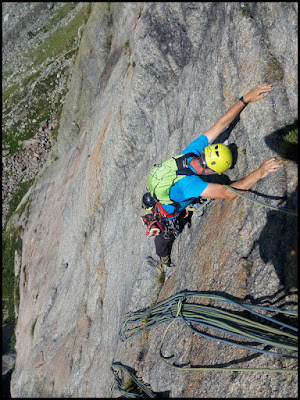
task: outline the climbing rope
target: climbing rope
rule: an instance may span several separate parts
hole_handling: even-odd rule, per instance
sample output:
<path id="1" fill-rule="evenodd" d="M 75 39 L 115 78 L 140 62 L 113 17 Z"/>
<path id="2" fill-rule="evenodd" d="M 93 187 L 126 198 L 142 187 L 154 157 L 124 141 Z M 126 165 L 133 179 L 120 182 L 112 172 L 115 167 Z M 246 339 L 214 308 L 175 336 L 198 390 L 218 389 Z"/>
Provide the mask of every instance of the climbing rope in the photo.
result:
<path id="1" fill-rule="evenodd" d="M 123 394 L 125 398 L 143 398 L 147 397 L 151 398 L 155 398 L 155 397 L 151 390 L 139 380 L 136 377 L 128 368 L 123 365 L 119 363 L 112 363 L 111 367 L 111 371 L 113 372 L 115 379 L 112 385 L 111 389 L 111 393 L 110 397 L 112 397 L 113 392 L 117 390 Z M 120 376 L 122 372 L 128 374 L 133 382 L 135 383 L 138 389 L 142 393 L 136 393 L 130 392 L 125 388 L 124 381 Z"/>
<path id="2" fill-rule="evenodd" d="M 237 190 L 230 186 L 226 185 L 223 185 L 235 193 L 239 196 L 247 199 L 253 202 L 274 210 L 282 212 L 296 216 L 298 215 L 298 213 L 297 211 L 279 207 L 274 205 L 271 205 L 267 203 L 254 199 L 246 195 L 241 193 Z"/>
<path id="3" fill-rule="evenodd" d="M 183 321 L 187 327 L 197 334 L 210 339 L 240 347 L 253 351 L 286 358 L 297 359 L 298 357 L 290 353 L 297 352 L 298 336 L 290 331 L 298 332 L 297 328 L 255 311 L 254 308 L 269 311 L 291 315 L 298 315 L 297 310 L 290 310 L 239 303 L 221 296 L 198 292 L 185 291 L 181 293 L 176 294 L 148 309 L 127 314 L 121 326 L 119 334 L 122 342 L 144 331 L 166 322 L 170 322 L 163 336 L 160 347 L 160 356 L 165 363 L 171 367 L 183 370 L 243 371 L 290 372 L 297 373 L 299 370 L 289 369 L 253 368 L 190 367 L 181 367 L 168 363 L 162 353 L 162 349 L 166 334 L 172 324 L 176 321 Z M 210 306 L 190 303 L 185 302 L 188 297 L 205 298 L 220 301 L 239 308 L 262 319 L 263 323 L 232 312 Z M 199 326 L 208 327 L 221 332 L 242 338 L 242 342 L 238 342 L 210 334 L 199 331 Z M 246 340 L 289 351 L 289 354 L 251 347 L 244 341 Z M 197 324 L 197 330 L 193 325 Z M 268 325 L 267 321 L 273 323 Z"/>

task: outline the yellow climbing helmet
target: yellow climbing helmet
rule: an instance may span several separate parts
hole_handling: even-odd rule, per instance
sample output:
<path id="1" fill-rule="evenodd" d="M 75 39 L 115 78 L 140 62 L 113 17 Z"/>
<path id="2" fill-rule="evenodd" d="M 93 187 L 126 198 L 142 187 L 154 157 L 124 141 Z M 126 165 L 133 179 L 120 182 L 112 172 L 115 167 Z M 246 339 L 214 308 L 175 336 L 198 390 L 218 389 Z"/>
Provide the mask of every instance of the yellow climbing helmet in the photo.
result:
<path id="1" fill-rule="evenodd" d="M 218 143 L 220 144 L 216 144 L 210 145 L 204 148 L 205 161 L 208 167 L 219 174 L 221 174 L 231 167 L 232 163 L 232 154 L 230 149 L 226 145 Z"/>

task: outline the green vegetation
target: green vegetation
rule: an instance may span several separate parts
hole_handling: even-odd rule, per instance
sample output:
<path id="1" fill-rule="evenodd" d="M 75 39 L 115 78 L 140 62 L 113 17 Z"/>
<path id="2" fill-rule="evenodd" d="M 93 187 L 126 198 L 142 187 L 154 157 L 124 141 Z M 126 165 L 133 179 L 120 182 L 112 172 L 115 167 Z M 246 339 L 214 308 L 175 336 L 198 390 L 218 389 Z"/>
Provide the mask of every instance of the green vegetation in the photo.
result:
<path id="1" fill-rule="evenodd" d="M 52 132 L 52 137 L 54 141 L 57 141 L 58 130 L 59 128 L 59 124 L 61 116 L 63 105 L 60 103 L 57 107 L 56 111 L 57 123 L 54 128 Z"/>
<path id="2" fill-rule="evenodd" d="M 248 271 L 250 271 L 253 265 L 253 262 L 247 259 L 247 257 L 245 257 L 242 259 L 241 266 L 244 268 Z"/>
<path id="3" fill-rule="evenodd" d="M 85 24 L 87 22 L 91 14 L 92 4 L 93 3 L 89 2 L 86 7 L 85 9 L 84 20 Z"/>
<path id="4" fill-rule="evenodd" d="M 243 6 L 243 10 L 242 12 L 244 17 L 249 18 L 253 18 L 253 17 L 250 11 L 249 4 L 250 3 L 245 2 Z"/>
<path id="5" fill-rule="evenodd" d="M 287 132 L 287 134 L 284 140 L 289 143 L 294 144 L 298 144 L 298 120 L 296 120 L 293 124 L 286 126 Z"/>
<path id="6" fill-rule="evenodd" d="M 292 124 L 285 126 L 284 130 L 285 130 L 286 133 L 284 137 L 283 143 L 281 147 L 280 154 L 283 158 L 288 159 L 294 161 L 298 163 L 298 120 L 295 120 Z"/>
<path id="7" fill-rule="evenodd" d="M 12 88 L 3 95 L 8 99 L 9 108 L 3 108 L 3 112 L 4 116 L 8 114 L 13 106 L 17 107 L 25 110 L 20 114 L 24 117 L 19 119 L 7 130 L 3 130 L 3 135 L 2 139 L 5 146 L 9 148 L 11 155 L 19 151 L 20 147 L 17 142 L 31 138 L 38 129 L 41 122 L 46 119 L 50 119 L 53 113 L 60 114 L 63 105 L 61 101 L 66 93 L 66 89 L 60 93 L 55 103 L 51 102 L 48 94 L 50 87 L 53 91 L 58 83 L 56 79 L 57 72 L 54 73 L 41 80 L 36 81 L 40 73 L 40 70 L 24 79 L 21 85 L 24 89 L 23 91 L 16 91 L 12 94 Z M 34 99 L 38 99 L 35 104 L 33 103 L 30 109 L 27 112 L 25 106 L 28 104 L 28 95 L 31 101 Z M 37 82 L 31 92 L 30 91 L 30 87 L 33 82 Z M 65 69 L 59 72 L 62 74 L 65 73 Z M 15 90 L 20 86 L 16 85 L 15 84 Z"/>
<path id="8" fill-rule="evenodd" d="M 266 75 L 265 78 L 267 82 L 272 82 L 273 84 L 277 82 L 277 83 L 282 81 L 284 74 L 283 70 L 278 60 L 273 57 L 268 61 L 268 62 L 266 66 L 265 75 Z"/>
<path id="9" fill-rule="evenodd" d="M 129 41 L 128 39 L 123 45 L 123 48 L 126 53 L 127 51 L 130 52 Z"/>
<path id="10" fill-rule="evenodd" d="M 85 23 L 86 19 L 86 7 L 82 7 L 72 21 L 67 25 L 54 31 L 52 35 L 47 38 L 38 48 L 31 51 L 28 55 L 33 61 L 33 68 L 37 68 L 42 64 L 49 58 L 56 59 L 60 56 L 77 47 L 78 35 L 78 28 Z M 73 4 L 73 9 L 75 3 L 71 3 L 67 3 L 68 12 Z"/>
<path id="11" fill-rule="evenodd" d="M 70 22 L 63 27 L 57 29 L 53 29 L 61 20 L 68 16 L 69 12 L 77 6 L 76 2 L 67 3 L 59 10 L 53 16 L 42 28 L 42 32 L 51 32 L 50 36 L 36 48 L 34 48 L 27 53 L 20 55 L 24 58 L 28 58 L 34 62 L 27 70 L 20 72 L 9 70 L 3 71 L 2 114 L 4 119 L 11 118 L 9 114 L 13 109 L 15 121 L 9 128 L 3 129 L 2 141 L 4 149 L 10 149 L 10 156 L 21 150 L 18 142 L 31 138 L 38 129 L 42 120 L 51 119 L 55 113 L 59 123 L 63 105 L 63 98 L 66 94 L 67 87 L 52 101 L 49 92 L 53 92 L 58 83 L 57 74 L 64 75 L 66 83 L 70 69 L 57 62 L 57 68 L 52 68 L 52 73 L 46 77 L 42 78 L 42 72 L 53 63 L 62 58 L 66 60 L 72 59 L 78 48 L 78 29 L 86 23 L 91 13 L 91 2 L 81 8 Z M 21 236 L 23 228 L 8 228 L 6 224 L 2 232 L 2 324 L 13 321 L 15 317 L 14 307 L 18 308 L 19 298 L 19 276 L 15 278 L 14 271 L 15 251 L 19 252 L 21 257 L 22 243 Z M 6 219 L 8 221 L 17 208 L 23 197 L 33 184 L 34 179 L 20 184 L 9 205 L 9 209 Z M 29 205 L 28 201 L 18 209 L 18 214 L 21 215 Z M 28 32 L 28 40 L 33 39 L 40 31 Z M 53 140 L 57 137 L 58 123 L 53 132 Z M 32 328 L 32 335 L 34 331 L 34 324 Z M 5 83 L 10 78 L 9 84 Z"/>
<path id="12" fill-rule="evenodd" d="M 127 40 L 123 45 L 123 49 L 126 54 L 128 55 L 128 61 L 127 66 L 129 69 L 130 65 L 130 62 L 131 52 L 129 40 Z"/>
<path id="13" fill-rule="evenodd" d="M 2 239 L 2 325 L 11 321 L 15 320 L 14 305 L 14 295 L 19 293 L 14 290 L 15 286 L 14 263 L 15 251 L 21 251 L 22 246 L 22 242 L 20 237 L 22 228 L 17 229 L 14 229 L 3 232 Z"/>
<path id="14" fill-rule="evenodd" d="M 28 192 L 29 188 L 33 185 L 34 181 L 34 179 L 32 179 L 25 182 L 19 184 L 18 189 L 13 195 L 13 196 L 9 204 L 9 210 L 7 216 L 7 222 L 13 213 L 14 213 L 25 194 Z M 19 215 L 23 212 L 27 204 L 26 202 L 18 211 Z"/>
<path id="15" fill-rule="evenodd" d="M 6 224 L 2 234 L 2 313 L 2 324 L 13 321 L 15 317 L 14 308 L 14 303 L 18 308 L 19 298 L 19 279 L 15 277 L 14 271 L 15 251 L 21 253 L 22 247 L 21 232 L 22 234 L 22 227 L 14 228 L 8 228 Z M 23 197 L 34 182 L 34 179 L 20 184 L 18 190 L 14 195 L 11 201 L 7 219 L 7 221 L 16 209 Z M 19 216 L 24 212 L 25 208 L 29 206 L 28 201 L 23 204 L 17 212 Z"/>
<path id="16" fill-rule="evenodd" d="M 158 283 L 159 285 L 163 285 L 165 281 L 165 275 L 164 271 L 161 271 L 159 274 L 157 280 L 158 278 Z"/>
<path id="17" fill-rule="evenodd" d="M 53 92 L 58 84 L 57 73 L 61 75 L 66 74 L 65 81 L 67 81 L 69 72 L 68 66 L 62 69 L 59 64 L 53 73 L 43 79 L 40 79 L 41 74 L 44 69 L 61 57 L 65 59 L 71 59 L 76 53 L 78 46 L 78 29 L 86 23 L 91 11 L 91 4 L 87 2 L 87 5 L 81 8 L 72 20 L 65 26 L 57 29 L 42 43 L 37 47 L 28 52 L 28 54 L 22 56 L 30 58 L 33 62 L 28 71 L 22 72 L 22 75 L 18 73 L 11 79 L 12 84 L 6 87 L 4 82 L 4 89 L 2 94 L 3 114 L 3 118 L 9 118 L 9 113 L 14 109 L 19 110 L 14 116 L 16 120 L 12 126 L 3 130 L 2 142 L 4 149 L 10 149 L 10 156 L 21 150 L 17 142 L 30 139 L 39 128 L 41 122 L 46 119 L 51 119 L 54 114 L 59 117 L 61 113 L 63 105 L 63 97 L 65 96 L 67 89 L 60 93 L 57 98 L 52 101 L 49 95 L 49 91 Z M 44 32 L 50 31 L 59 21 L 67 16 L 70 11 L 76 7 L 76 2 L 68 3 L 58 11 L 48 23 L 43 28 Z M 6 79 L 12 75 L 14 71 L 5 71 L 2 77 Z M 30 32 L 28 36 L 33 37 L 39 32 Z M 54 136 L 56 138 L 57 129 Z M 21 75 L 25 78 L 20 79 Z"/>
<path id="18" fill-rule="evenodd" d="M 15 351 L 16 341 L 16 337 L 14 333 L 11 339 L 10 345 L 10 349 L 14 351 Z"/>
<path id="19" fill-rule="evenodd" d="M 2 96 L 2 103 L 6 103 L 4 102 L 8 101 L 8 107 L 10 107 L 12 102 L 14 102 L 14 97 L 18 92 L 19 88 L 20 90 L 20 85 L 21 84 L 17 83 L 9 87 L 7 90 L 3 91 Z M 3 111 L 7 113 L 11 110 L 4 109 Z"/>
<path id="20" fill-rule="evenodd" d="M 75 8 L 76 3 L 74 2 L 67 2 L 65 6 L 57 11 L 57 12 L 48 22 L 43 28 L 43 32 L 45 32 L 45 33 L 52 29 L 52 28 L 64 18 L 66 17 L 71 10 Z"/>

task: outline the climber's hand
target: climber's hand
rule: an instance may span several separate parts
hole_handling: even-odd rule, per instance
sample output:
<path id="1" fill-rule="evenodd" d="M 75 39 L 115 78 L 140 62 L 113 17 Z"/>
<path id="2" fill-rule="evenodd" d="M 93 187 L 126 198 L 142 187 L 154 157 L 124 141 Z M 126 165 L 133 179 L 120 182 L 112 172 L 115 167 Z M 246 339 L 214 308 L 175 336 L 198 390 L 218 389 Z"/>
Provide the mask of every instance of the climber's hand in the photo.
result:
<path id="1" fill-rule="evenodd" d="M 274 90 L 272 86 L 272 85 L 267 84 L 263 84 L 254 88 L 249 92 L 245 95 L 243 97 L 246 103 L 256 101 L 261 99 L 266 96 L 267 96 L 268 92 L 272 91 Z"/>
<path id="2" fill-rule="evenodd" d="M 260 175 L 260 179 L 262 179 L 270 174 L 270 173 L 279 171 L 277 170 L 282 167 L 282 165 L 280 161 L 274 157 L 265 161 L 258 169 Z"/>

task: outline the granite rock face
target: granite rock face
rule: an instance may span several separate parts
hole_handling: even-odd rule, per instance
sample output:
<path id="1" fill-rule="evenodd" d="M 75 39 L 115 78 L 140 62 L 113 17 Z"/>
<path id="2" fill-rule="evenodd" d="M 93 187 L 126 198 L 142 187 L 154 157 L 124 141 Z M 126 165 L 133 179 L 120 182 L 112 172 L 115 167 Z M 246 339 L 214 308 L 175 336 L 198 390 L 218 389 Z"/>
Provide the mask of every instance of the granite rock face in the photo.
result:
<path id="1" fill-rule="evenodd" d="M 144 214 L 140 200 L 147 187 L 147 176 L 153 165 L 181 152 L 192 141 L 214 124 L 239 97 L 257 85 L 266 82 L 274 84 L 274 91 L 261 101 L 247 105 L 237 122 L 221 136 L 236 146 L 236 164 L 227 174 L 229 179 L 236 180 L 251 172 L 268 158 L 279 155 L 289 125 L 297 119 L 297 3 L 174 3 L 92 3 L 92 12 L 85 27 L 61 117 L 58 139 L 34 186 L 22 201 L 25 211 L 15 224 L 23 224 L 22 253 L 16 260 L 15 273 L 21 286 L 16 329 L 16 364 L 11 383 L 12 397 L 108 397 L 113 379 L 110 366 L 113 361 L 132 367 L 154 392 L 168 392 L 171 397 L 297 397 L 297 375 L 259 372 L 182 372 L 168 367 L 159 359 L 159 346 L 164 329 L 163 325 L 123 343 L 119 340 L 119 328 L 127 312 L 147 307 L 184 289 L 212 292 L 261 304 L 292 307 L 297 299 L 297 280 L 293 258 L 296 251 L 296 218 L 252 203 L 244 199 L 216 200 L 209 205 L 202 216 L 193 216 L 191 229 L 185 229 L 174 245 L 172 255 L 175 267 L 167 271 L 164 285 L 159 282 L 156 268 L 148 262 L 150 257 L 157 261 L 153 239 L 147 238 L 139 217 Z M 167 352 L 174 352 L 178 363 L 190 362 L 195 365 L 227 365 L 234 361 L 238 367 L 295 367 L 296 361 L 255 354 L 194 335 L 178 323 L 168 334 Z M 281 170 L 261 181 L 254 187 L 255 191 L 272 197 L 261 199 L 290 209 L 297 208 L 297 162 L 287 157 Z"/>

